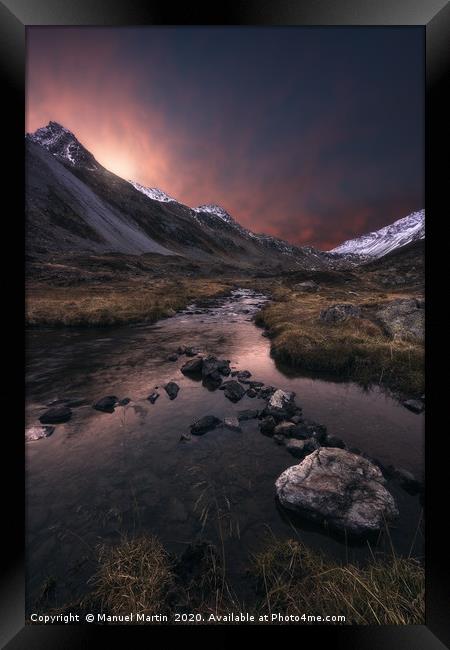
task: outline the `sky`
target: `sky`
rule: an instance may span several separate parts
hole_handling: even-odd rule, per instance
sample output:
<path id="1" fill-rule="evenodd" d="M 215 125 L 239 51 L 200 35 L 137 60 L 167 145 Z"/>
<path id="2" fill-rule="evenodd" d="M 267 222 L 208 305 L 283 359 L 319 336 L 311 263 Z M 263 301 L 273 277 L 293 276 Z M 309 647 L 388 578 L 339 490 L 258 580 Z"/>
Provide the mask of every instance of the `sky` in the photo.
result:
<path id="1" fill-rule="evenodd" d="M 326 251 L 345 240 L 379 228 L 424 207 L 424 45 L 423 28 L 176 27 L 94 28 L 28 27 L 27 32 L 27 75 L 26 132 L 31 132 L 53 120 L 70 129 L 102 165 L 124 178 L 159 188 L 190 207 L 211 202 L 223 206 L 238 222 L 256 232 L 266 232 L 298 245 L 311 245 Z"/>

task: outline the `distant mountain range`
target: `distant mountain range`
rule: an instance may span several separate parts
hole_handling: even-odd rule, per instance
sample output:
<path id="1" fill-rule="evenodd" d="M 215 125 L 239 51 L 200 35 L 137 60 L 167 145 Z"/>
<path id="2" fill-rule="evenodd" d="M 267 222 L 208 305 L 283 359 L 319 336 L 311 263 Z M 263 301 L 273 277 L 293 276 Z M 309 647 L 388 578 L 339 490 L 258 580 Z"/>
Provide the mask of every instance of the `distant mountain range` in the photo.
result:
<path id="1" fill-rule="evenodd" d="M 347 241 L 333 249 L 329 252 L 336 254 L 345 255 L 358 255 L 378 258 L 383 256 L 397 248 L 425 238 L 425 210 L 420 210 L 396 221 L 390 225 L 375 231 Z"/>
<path id="2" fill-rule="evenodd" d="M 308 246 L 299 247 L 267 234 L 254 233 L 241 225 L 221 206 L 208 204 L 192 208 L 181 203 L 160 189 L 145 187 L 135 181 L 124 180 L 103 167 L 69 130 L 52 120 L 48 125 L 26 135 L 26 170 L 27 254 L 32 257 L 47 257 L 53 253 L 89 252 L 93 253 L 112 252 L 131 254 L 153 253 L 163 255 L 179 255 L 192 260 L 211 262 L 221 261 L 238 267 L 322 270 L 361 263 L 370 258 L 378 257 L 398 247 L 424 236 L 424 211 L 410 215 L 379 231 L 348 241 L 329 252 L 323 252 Z"/>

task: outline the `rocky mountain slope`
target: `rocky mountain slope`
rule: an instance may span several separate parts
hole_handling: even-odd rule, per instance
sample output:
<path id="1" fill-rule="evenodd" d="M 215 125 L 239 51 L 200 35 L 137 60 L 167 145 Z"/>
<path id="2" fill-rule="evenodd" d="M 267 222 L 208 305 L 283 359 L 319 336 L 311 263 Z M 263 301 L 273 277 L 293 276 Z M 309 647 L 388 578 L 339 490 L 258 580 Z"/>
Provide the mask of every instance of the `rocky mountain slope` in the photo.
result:
<path id="1" fill-rule="evenodd" d="M 44 256 L 60 253 L 90 252 L 95 253 L 113 252 L 131 254 L 153 253 L 182 256 L 186 259 L 209 262 L 223 262 L 242 268 L 254 267 L 323 269 L 330 267 L 329 257 L 309 247 L 296 247 L 274 237 L 253 233 L 236 222 L 222 207 L 207 205 L 191 208 L 178 202 L 160 189 L 147 188 L 133 181 L 127 181 L 105 169 L 68 129 L 54 122 L 26 136 L 26 166 L 27 252 L 29 257 Z"/>
<path id="2" fill-rule="evenodd" d="M 425 210 L 420 210 L 400 219 L 389 225 L 378 230 L 347 241 L 331 250 L 330 253 L 341 255 L 356 255 L 371 258 L 381 257 L 394 250 L 415 241 L 425 238 Z"/>

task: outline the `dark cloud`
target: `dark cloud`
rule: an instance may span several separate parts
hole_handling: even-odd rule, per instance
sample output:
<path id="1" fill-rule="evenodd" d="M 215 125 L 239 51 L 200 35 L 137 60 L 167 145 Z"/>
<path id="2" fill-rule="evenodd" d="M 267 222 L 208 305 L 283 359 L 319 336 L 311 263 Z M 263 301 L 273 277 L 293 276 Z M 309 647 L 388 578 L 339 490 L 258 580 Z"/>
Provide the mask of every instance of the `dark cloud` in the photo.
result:
<path id="1" fill-rule="evenodd" d="M 300 244 L 309 244 L 327 249 L 348 238 L 382 226 L 423 206 L 424 126 L 423 29 L 410 28 L 155 28 L 28 28 L 27 109 L 27 130 L 33 130 L 53 118 L 72 130 L 105 166 L 122 176 L 162 189 L 189 205 L 218 202 L 246 226 L 258 232 L 267 232 Z"/>

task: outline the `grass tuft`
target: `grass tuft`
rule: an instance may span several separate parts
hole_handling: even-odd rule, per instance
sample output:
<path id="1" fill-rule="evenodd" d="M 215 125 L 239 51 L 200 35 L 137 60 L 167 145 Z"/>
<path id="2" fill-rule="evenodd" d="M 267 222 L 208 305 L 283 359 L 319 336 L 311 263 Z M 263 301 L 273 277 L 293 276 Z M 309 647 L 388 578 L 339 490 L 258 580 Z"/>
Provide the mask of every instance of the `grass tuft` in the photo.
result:
<path id="1" fill-rule="evenodd" d="M 98 570 L 91 580 L 94 586 L 90 599 L 98 605 L 101 610 L 111 615 L 127 614 L 131 613 L 148 615 L 161 614 L 167 612 L 167 594 L 173 582 L 170 558 L 159 540 L 151 536 L 143 536 L 133 539 L 125 539 L 119 544 L 113 547 L 103 546 L 100 550 Z"/>
<path id="2" fill-rule="evenodd" d="M 333 324 L 322 322 L 319 317 L 322 309 L 340 300 L 333 299 L 325 292 L 318 294 L 299 294 L 284 288 L 278 288 L 273 294 L 274 302 L 266 307 L 257 315 L 256 322 L 268 328 L 272 341 L 272 354 L 276 360 L 309 372 L 317 372 L 344 380 L 352 380 L 364 385 L 377 384 L 405 394 L 419 395 L 424 392 L 424 351 L 422 343 L 405 339 L 390 339 L 372 316 L 377 307 L 377 298 L 360 298 L 356 303 L 364 309 L 363 318 L 352 318 Z"/>
<path id="3" fill-rule="evenodd" d="M 219 297 L 229 292 L 229 286 L 221 281 L 198 279 L 180 279 L 176 281 L 157 279 L 151 282 L 145 282 L 141 280 L 122 285 L 117 283 L 110 285 L 95 284 L 69 287 L 59 287 L 28 283 L 26 299 L 26 324 L 30 327 L 64 327 L 68 326 L 83 327 L 99 327 L 139 322 L 154 322 L 159 319 L 171 316 L 195 299 Z"/>
<path id="4" fill-rule="evenodd" d="M 259 609 L 270 613 L 277 612 L 287 615 L 301 616 L 306 613 L 324 616 L 344 615 L 345 623 L 370 625 L 375 624 L 424 624 L 424 592 L 425 584 L 423 567 L 414 559 L 404 558 L 373 559 L 365 568 L 351 564 L 341 565 L 324 558 L 296 540 L 281 541 L 273 540 L 264 550 L 254 556 L 252 571 L 257 579 L 262 596 Z"/>

